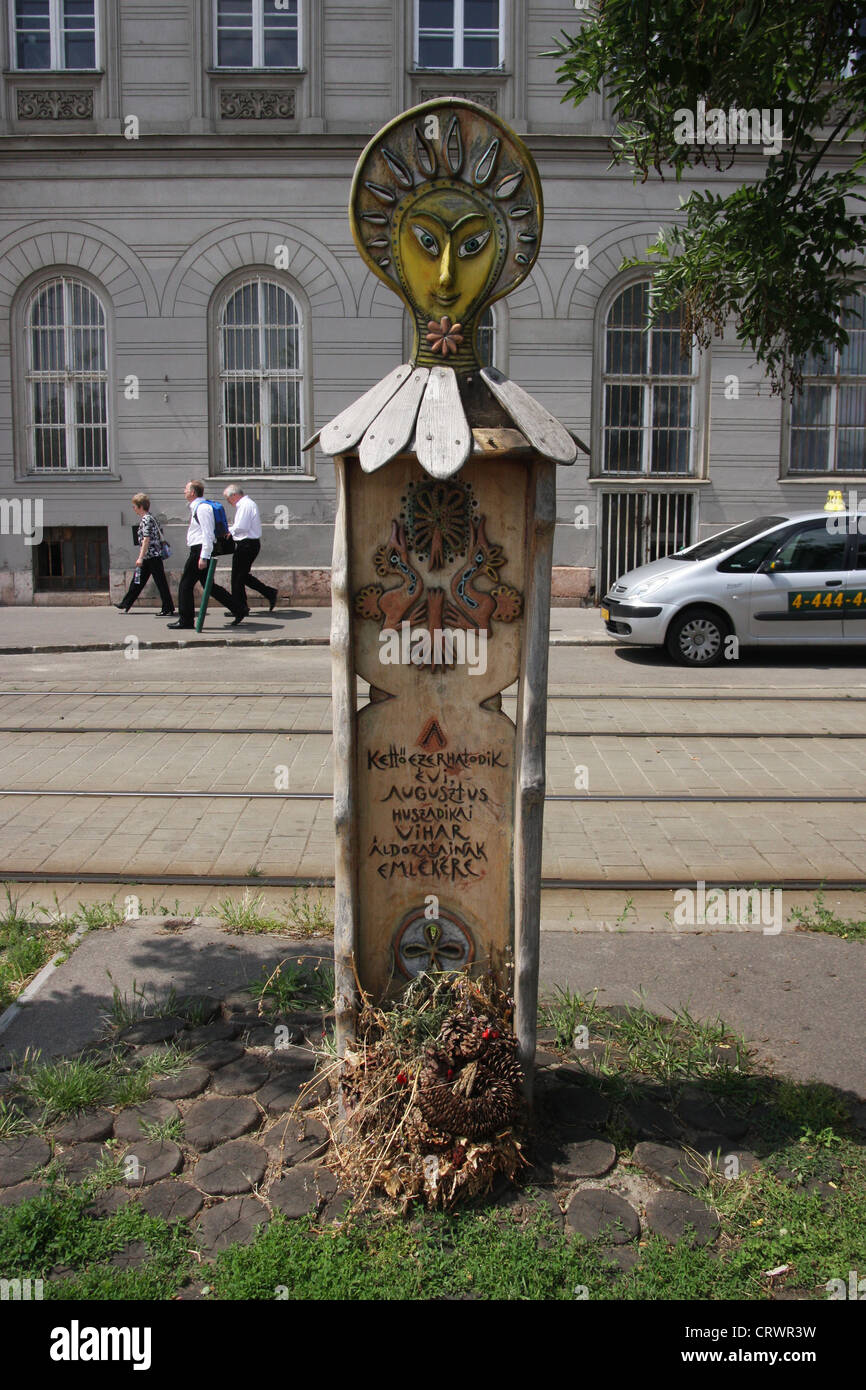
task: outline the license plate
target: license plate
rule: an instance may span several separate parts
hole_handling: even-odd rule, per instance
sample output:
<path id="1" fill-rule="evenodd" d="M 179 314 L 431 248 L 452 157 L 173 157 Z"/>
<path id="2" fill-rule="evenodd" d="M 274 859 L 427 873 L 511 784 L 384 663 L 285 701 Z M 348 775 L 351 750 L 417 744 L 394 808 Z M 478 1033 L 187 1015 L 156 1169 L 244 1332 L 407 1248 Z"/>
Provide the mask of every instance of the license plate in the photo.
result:
<path id="1" fill-rule="evenodd" d="M 609 609 L 602 607 L 601 612 L 602 619 L 606 622 L 609 621 L 610 616 Z"/>

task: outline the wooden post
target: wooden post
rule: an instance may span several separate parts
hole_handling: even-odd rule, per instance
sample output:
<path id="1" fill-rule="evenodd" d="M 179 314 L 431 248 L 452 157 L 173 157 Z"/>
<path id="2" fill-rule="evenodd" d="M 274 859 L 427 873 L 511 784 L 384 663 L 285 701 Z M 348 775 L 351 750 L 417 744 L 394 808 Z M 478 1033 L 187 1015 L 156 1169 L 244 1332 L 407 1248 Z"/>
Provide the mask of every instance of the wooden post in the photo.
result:
<path id="1" fill-rule="evenodd" d="M 337 511 L 333 561 L 332 655 L 336 853 L 335 950 L 337 1040 L 341 1053 L 353 1031 L 359 986 L 377 1002 L 399 994 L 414 975 L 450 970 L 489 970 L 514 992 L 517 1036 L 530 1099 L 536 1035 L 550 587 L 555 507 L 555 466 L 574 463 L 578 449 L 567 429 L 517 383 L 478 360 L 478 327 L 486 305 L 511 292 L 529 275 L 539 253 L 543 216 L 540 179 L 529 150 L 495 114 L 463 97 L 441 97 L 397 116 L 371 140 L 358 162 L 350 196 L 350 224 L 362 260 L 411 310 L 415 331 L 412 355 L 321 428 L 312 441 L 336 461 Z M 502 692 L 518 682 L 517 721 L 502 712 Z M 370 701 L 358 709 L 357 678 L 370 682 Z"/>
<path id="2" fill-rule="evenodd" d="M 349 536 L 345 458 L 338 455 L 335 459 L 337 505 L 332 566 L 332 616 L 331 627 L 333 723 L 334 735 L 334 814 L 336 843 L 334 928 L 336 1037 L 339 1056 L 343 1055 L 347 1040 L 353 1032 L 357 1002 L 355 967 L 357 928 L 356 750 L 357 699 L 350 615 Z"/>
<path id="3" fill-rule="evenodd" d="M 535 1056 L 540 945 L 540 890 L 544 802 L 550 597 L 553 541 L 556 512 L 556 489 L 555 464 L 536 458 L 528 498 L 532 510 L 528 524 L 527 591 L 517 719 L 515 834 L 515 1028 L 518 1039 L 526 1097 L 531 1104 Z"/>

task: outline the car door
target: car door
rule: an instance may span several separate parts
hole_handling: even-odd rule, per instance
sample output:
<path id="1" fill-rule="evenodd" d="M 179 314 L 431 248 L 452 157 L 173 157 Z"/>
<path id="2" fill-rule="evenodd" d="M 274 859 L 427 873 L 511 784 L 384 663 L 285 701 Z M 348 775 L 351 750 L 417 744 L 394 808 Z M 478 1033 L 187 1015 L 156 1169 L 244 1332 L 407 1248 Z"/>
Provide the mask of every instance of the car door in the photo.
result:
<path id="1" fill-rule="evenodd" d="M 853 538 L 854 552 L 851 562 L 851 567 L 846 584 L 846 593 L 843 620 L 843 632 L 845 641 L 866 642 L 866 515 L 859 515 L 851 520 L 851 525 L 858 528 Z"/>
<path id="2" fill-rule="evenodd" d="M 826 519 L 814 520 L 804 523 L 789 532 L 752 578 L 748 598 L 750 638 L 755 642 L 796 643 L 806 640 L 824 643 L 841 642 L 843 638 L 843 620 L 848 572 L 846 565 L 848 535 L 837 519 L 828 515 Z"/>

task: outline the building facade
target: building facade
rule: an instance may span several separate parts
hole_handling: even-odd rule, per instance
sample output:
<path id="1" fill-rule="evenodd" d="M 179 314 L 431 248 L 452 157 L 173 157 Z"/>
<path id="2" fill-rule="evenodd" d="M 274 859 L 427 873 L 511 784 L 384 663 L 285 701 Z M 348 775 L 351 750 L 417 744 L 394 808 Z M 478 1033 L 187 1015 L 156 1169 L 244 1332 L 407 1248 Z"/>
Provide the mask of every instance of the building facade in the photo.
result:
<path id="1" fill-rule="evenodd" d="M 369 137 L 399 111 L 437 95 L 460 94 L 490 106 L 525 138 L 539 166 L 546 199 L 541 258 L 524 286 L 495 307 L 485 333 L 488 358 L 546 404 L 590 449 L 560 475 L 553 593 L 557 602 L 588 602 L 621 570 L 754 514 L 823 505 L 829 485 L 853 490 L 864 475 L 866 339 L 852 308 L 852 342 L 844 356 L 812 365 L 808 390 L 792 406 L 771 395 L 763 373 L 729 333 L 705 352 L 682 357 L 675 321 L 643 332 L 649 272 L 621 264 L 642 254 L 689 189 L 670 181 L 633 182 L 628 169 L 609 167 L 610 113 L 602 99 L 562 105 L 550 51 L 555 35 L 582 22 L 571 0 L 67 0 L 2 0 L 0 138 L 0 602 L 104 602 L 123 594 L 135 553 L 131 495 L 146 490 L 174 545 L 175 578 L 184 554 L 186 479 L 201 477 L 212 497 L 237 478 L 258 502 L 265 528 L 261 565 L 297 600 L 327 601 L 334 502 L 333 465 L 302 442 L 407 355 L 407 326 L 401 305 L 364 267 L 351 238 L 345 209 L 354 166 Z M 703 175 L 695 185 L 725 191 L 762 171 L 764 156 L 756 144 L 725 174 Z"/>

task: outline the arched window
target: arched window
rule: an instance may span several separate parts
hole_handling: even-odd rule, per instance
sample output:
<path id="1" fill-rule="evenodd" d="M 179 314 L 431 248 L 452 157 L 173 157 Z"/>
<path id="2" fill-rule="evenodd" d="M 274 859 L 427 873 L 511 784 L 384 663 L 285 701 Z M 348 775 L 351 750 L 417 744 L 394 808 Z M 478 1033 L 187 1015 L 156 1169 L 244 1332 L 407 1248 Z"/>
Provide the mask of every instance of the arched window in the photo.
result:
<path id="1" fill-rule="evenodd" d="M 295 298 L 279 284 L 256 275 L 231 291 L 221 309 L 218 322 L 221 411 L 220 422 L 222 466 L 229 473 L 267 472 L 284 473 L 303 472 L 300 447 L 302 442 L 301 389 L 303 376 L 301 318 Z"/>
<path id="2" fill-rule="evenodd" d="M 108 391 L 106 314 L 97 294 L 82 281 L 62 276 L 41 285 L 33 292 L 26 311 L 27 339 L 27 389 L 30 444 L 29 468 L 37 472 L 105 470 L 109 467 L 108 432 Z"/>
<path id="3" fill-rule="evenodd" d="M 858 292 L 847 297 L 842 305 L 841 322 L 849 336 L 848 346 L 841 350 L 831 348 L 824 357 L 810 355 L 803 364 L 803 390 L 795 394 L 791 404 L 788 470 L 790 474 L 838 473 L 849 474 L 866 472 L 866 294 Z"/>
<path id="4" fill-rule="evenodd" d="M 682 356 L 680 345 L 680 315 L 665 313 L 650 330 L 646 324 L 651 282 L 642 280 L 625 288 L 612 302 L 606 316 L 604 332 L 603 472 L 616 474 L 687 475 L 694 472 L 693 422 L 697 371 L 695 352 Z"/>

